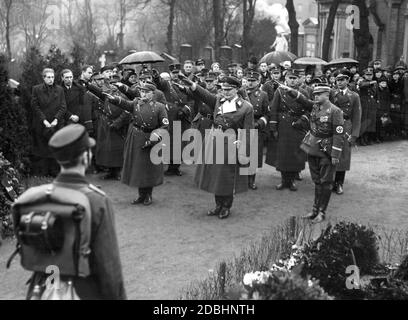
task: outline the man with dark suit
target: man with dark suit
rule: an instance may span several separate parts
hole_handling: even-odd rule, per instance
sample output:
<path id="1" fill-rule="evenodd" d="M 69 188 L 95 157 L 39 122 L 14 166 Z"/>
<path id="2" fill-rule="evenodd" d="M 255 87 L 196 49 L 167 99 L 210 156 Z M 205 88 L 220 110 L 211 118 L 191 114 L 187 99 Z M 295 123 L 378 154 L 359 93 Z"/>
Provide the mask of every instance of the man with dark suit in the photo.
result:
<path id="1" fill-rule="evenodd" d="M 44 175 L 55 175 L 58 171 L 58 165 L 50 154 L 48 146 L 48 142 L 53 133 L 64 125 L 64 117 L 66 110 L 66 103 L 63 89 L 54 83 L 55 77 L 55 73 L 53 69 L 45 68 L 42 73 L 44 83 L 33 87 L 32 94 L 31 106 L 33 110 L 33 121 L 32 125 L 33 131 L 33 142 L 34 168 L 35 174 Z"/>
<path id="2" fill-rule="evenodd" d="M 65 117 L 66 122 L 75 124 L 78 123 L 82 124 L 86 128 L 88 132 L 92 130 L 92 115 L 91 108 L 85 108 L 85 97 L 86 89 L 82 86 L 73 80 L 73 75 L 72 71 L 68 69 L 64 69 L 61 74 L 64 92 L 67 108 L 66 112 Z"/>

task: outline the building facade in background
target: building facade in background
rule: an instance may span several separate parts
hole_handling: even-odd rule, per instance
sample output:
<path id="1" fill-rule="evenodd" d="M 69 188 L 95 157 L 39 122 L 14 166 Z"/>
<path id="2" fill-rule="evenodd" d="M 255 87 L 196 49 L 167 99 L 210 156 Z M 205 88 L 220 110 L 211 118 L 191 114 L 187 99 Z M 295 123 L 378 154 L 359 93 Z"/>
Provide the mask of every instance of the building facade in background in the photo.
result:
<path id="1" fill-rule="evenodd" d="M 392 66 L 402 58 L 406 62 L 408 62 L 408 0 L 372 0 L 367 2 L 370 12 L 369 21 L 370 33 L 372 38 L 370 46 L 372 46 L 373 58 L 381 58 L 383 61 L 383 65 L 390 65 Z M 346 22 L 348 15 L 345 9 L 352 4 L 352 0 L 344 0 L 339 6 L 336 17 L 331 39 L 331 48 L 329 56 L 329 60 L 337 58 L 346 57 L 356 58 L 356 54 L 353 36 L 353 31 L 348 29 Z M 327 23 L 327 19 L 331 5 L 334 0 L 316 0 L 318 7 L 318 17 L 319 21 L 316 48 L 316 55 L 321 57 L 324 31 Z"/>

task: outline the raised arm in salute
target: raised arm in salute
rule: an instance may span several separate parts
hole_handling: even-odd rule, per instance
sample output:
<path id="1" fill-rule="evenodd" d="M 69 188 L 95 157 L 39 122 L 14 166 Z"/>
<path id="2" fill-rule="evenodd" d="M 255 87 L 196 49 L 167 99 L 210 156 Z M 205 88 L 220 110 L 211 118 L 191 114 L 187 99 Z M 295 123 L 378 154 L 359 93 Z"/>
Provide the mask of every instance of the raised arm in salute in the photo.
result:
<path id="1" fill-rule="evenodd" d="M 122 183 L 132 187 L 138 188 L 139 193 L 139 197 L 131 202 L 135 205 L 139 204 L 150 205 L 152 202 L 152 195 L 153 187 L 163 184 L 163 164 L 154 164 L 151 160 L 150 154 L 151 148 L 162 140 L 163 130 L 167 129 L 169 123 L 166 110 L 164 105 L 154 100 L 153 97 L 156 87 L 152 82 L 147 82 L 143 85 L 138 87 L 142 98 L 130 101 L 117 96 L 106 95 L 109 101 L 114 104 L 133 115 L 132 123 L 129 129 L 125 144 L 124 159 L 122 177 Z"/>
<path id="2" fill-rule="evenodd" d="M 330 199 L 337 166 L 341 156 L 344 140 L 344 120 L 342 110 L 330 102 L 330 87 L 322 85 L 315 87 L 313 94 L 314 94 L 316 101 L 310 100 L 299 92 L 289 89 L 289 94 L 295 97 L 295 99 L 309 108 L 312 107 L 312 111 L 310 117 L 310 130 L 301 144 L 301 148 L 308 156 L 309 167 L 312 179 L 315 184 L 315 194 L 313 211 L 304 218 L 311 219 L 315 219 L 314 222 L 322 222 L 325 218 L 326 212 Z"/>
<path id="3" fill-rule="evenodd" d="M 203 102 L 212 110 L 214 117 L 214 122 L 211 130 L 207 130 L 205 142 L 203 145 L 203 153 L 204 155 L 202 163 L 197 165 L 195 180 L 196 185 L 201 189 L 214 194 L 216 205 L 215 209 L 211 210 L 206 214 L 209 216 L 217 216 L 221 219 L 227 218 L 230 214 L 230 211 L 233 201 L 234 194 L 246 191 L 248 190 L 248 175 L 240 175 L 240 167 L 243 162 L 248 160 L 247 155 L 242 152 L 243 148 L 240 148 L 240 136 L 246 134 L 246 151 L 249 151 L 249 129 L 254 129 L 254 119 L 253 108 L 250 103 L 238 96 L 238 89 L 240 85 L 240 81 L 234 77 L 224 77 L 222 85 L 222 94 L 218 95 L 212 94 L 208 91 L 195 83 L 186 78 L 182 81 L 189 86 L 195 97 Z M 223 148 L 217 147 L 218 136 L 222 138 L 223 144 Z M 224 160 L 221 164 L 216 162 L 220 159 Z M 233 155 L 235 162 L 229 161 Z M 233 150 L 234 154 L 230 154 L 229 150 Z M 228 140 L 223 138 L 228 136 Z M 235 146 L 231 146 L 232 142 Z"/>

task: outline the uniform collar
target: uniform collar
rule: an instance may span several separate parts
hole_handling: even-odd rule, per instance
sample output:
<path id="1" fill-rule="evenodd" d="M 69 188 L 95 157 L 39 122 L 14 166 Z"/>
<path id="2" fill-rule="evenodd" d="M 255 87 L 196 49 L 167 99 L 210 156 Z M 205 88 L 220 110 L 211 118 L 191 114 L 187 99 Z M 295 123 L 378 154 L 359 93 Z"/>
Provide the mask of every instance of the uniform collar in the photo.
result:
<path id="1" fill-rule="evenodd" d="M 236 101 L 240 98 L 237 96 L 236 95 L 233 99 L 229 100 L 225 98 L 223 98 L 219 101 L 222 103 L 226 102 L 227 101 L 231 102 L 229 103 L 238 102 Z"/>
<path id="2" fill-rule="evenodd" d="M 85 177 L 79 174 L 75 173 L 61 173 L 56 177 L 55 182 L 64 183 L 84 184 L 88 184 L 88 182 Z"/>

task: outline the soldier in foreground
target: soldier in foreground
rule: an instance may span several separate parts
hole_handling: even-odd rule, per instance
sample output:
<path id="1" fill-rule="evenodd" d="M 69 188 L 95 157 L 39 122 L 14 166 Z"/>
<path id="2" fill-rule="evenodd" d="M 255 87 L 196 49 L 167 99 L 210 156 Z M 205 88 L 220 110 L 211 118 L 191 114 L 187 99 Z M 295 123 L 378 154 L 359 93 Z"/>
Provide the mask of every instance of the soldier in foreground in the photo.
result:
<path id="1" fill-rule="evenodd" d="M 89 137 L 84 126 L 77 124 L 72 124 L 56 132 L 49 141 L 49 146 L 61 168 L 58 176 L 51 184 L 29 189 L 17 199 L 13 208 L 13 215 L 17 238 L 19 243 L 24 249 L 20 251 L 23 266 L 28 270 L 35 271 L 30 279 L 27 299 L 64 299 L 82 299 L 86 300 L 105 299 L 126 299 L 123 276 L 115 227 L 114 215 L 112 203 L 103 191 L 88 183 L 85 177 L 85 172 L 90 164 L 92 155 L 91 148 L 95 146 L 95 140 Z M 86 212 L 82 216 L 80 237 L 76 229 L 58 228 L 58 222 L 62 220 L 65 227 L 69 221 L 67 217 L 68 211 L 62 215 L 61 208 L 70 202 L 78 208 L 79 204 L 71 200 L 75 199 L 85 199 Z M 47 277 L 46 270 L 50 264 L 59 267 L 61 278 L 61 284 L 66 282 L 74 288 L 63 296 L 59 290 L 55 291 L 51 295 L 46 284 Z M 59 239 L 64 239 L 64 245 L 61 250 L 54 249 Z M 26 206 L 29 214 L 21 215 L 21 219 L 16 219 Z M 36 221 L 41 227 L 41 232 L 36 233 Z M 57 193 L 62 198 L 60 202 L 55 201 Z M 50 251 L 44 250 L 43 246 L 54 248 Z M 90 224 L 83 224 L 87 216 Z M 65 246 L 68 242 L 73 242 L 73 246 Z M 60 257 L 71 257 L 74 259 L 64 259 Z M 45 198 L 44 202 L 38 201 Z M 30 205 L 34 210 L 29 209 Z M 90 229 L 85 228 L 90 225 Z M 40 211 L 42 207 L 44 212 Z"/>

